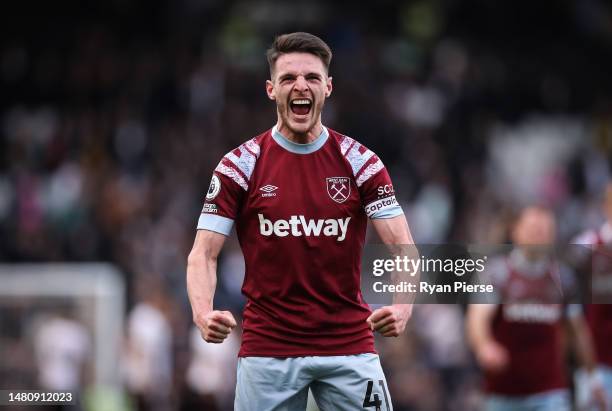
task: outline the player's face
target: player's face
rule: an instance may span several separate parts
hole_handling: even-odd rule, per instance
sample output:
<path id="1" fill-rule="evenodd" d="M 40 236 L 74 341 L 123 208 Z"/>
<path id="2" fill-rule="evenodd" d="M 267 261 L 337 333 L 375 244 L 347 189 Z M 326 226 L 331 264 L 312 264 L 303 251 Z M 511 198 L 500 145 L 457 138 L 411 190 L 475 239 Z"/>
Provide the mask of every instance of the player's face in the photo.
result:
<path id="1" fill-rule="evenodd" d="M 269 98 L 276 101 L 279 118 L 279 128 L 299 136 L 308 134 L 320 121 L 321 112 L 326 98 L 330 96 L 332 89 L 332 79 L 328 76 L 324 65 L 321 59 L 313 54 L 300 52 L 283 54 L 276 61 L 272 80 L 267 81 L 266 87 Z"/>
<path id="2" fill-rule="evenodd" d="M 556 229 L 554 218 L 551 212 L 536 208 L 529 208 L 523 211 L 515 227 L 513 234 L 513 239 L 516 245 L 552 245 L 554 241 Z"/>

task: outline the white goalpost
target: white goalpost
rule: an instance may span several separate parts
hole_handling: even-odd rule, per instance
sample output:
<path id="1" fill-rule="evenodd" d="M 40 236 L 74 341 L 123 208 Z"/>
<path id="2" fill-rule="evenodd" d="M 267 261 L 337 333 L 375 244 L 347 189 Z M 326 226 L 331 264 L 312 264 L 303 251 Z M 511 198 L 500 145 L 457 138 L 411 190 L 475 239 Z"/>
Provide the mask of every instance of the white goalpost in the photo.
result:
<path id="1" fill-rule="evenodd" d="M 125 282 L 122 275 L 113 265 L 104 263 L 52 263 L 28 264 L 0 264 L 0 313 L 4 305 L 10 305 L 12 301 L 56 301 L 69 301 L 78 308 L 77 316 L 91 332 L 93 347 L 92 361 L 93 369 L 93 383 L 98 387 L 120 388 L 120 352 L 125 312 Z"/>

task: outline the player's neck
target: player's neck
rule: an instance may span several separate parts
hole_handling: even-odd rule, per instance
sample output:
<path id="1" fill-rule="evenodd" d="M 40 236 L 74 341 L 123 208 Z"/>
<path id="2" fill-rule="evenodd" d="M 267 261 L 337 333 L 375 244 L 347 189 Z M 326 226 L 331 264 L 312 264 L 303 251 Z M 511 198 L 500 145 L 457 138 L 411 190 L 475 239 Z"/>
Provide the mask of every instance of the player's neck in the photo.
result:
<path id="1" fill-rule="evenodd" d="M 323 131 L 323 127 L 320 120 L 309 130 L 305 133 L 296 133 L 290 129 L 279 119 L 276 128 L 279 133 L 288 140 L 294 143 L 301 144 L 306 144 L 310 143 L 314 141 L 320 136 Z"/>
<path id="2" fill-rule="evenodd" d="M 547 252 L 551 246 L 549 245 L 527 245 L 519 248 L 519 250 L 523 257 L 527 262 L 532 263 L 538 262 L 546 259 L 548 255 Z"/>

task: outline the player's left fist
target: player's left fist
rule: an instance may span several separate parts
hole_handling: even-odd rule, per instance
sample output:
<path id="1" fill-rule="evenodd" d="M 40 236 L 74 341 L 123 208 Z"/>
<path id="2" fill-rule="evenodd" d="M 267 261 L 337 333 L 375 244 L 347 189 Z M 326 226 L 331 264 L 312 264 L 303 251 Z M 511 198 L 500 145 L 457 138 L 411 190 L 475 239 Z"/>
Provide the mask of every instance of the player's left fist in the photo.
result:
<path id="1" fill-rule="evenodd" d="M 376 309 L 366 320 L 372 331 L 377 331 L 385 337 L 397 337 L 405 330 L 406 325 L 412 314 L 412 304 L 394 304 Z"/>

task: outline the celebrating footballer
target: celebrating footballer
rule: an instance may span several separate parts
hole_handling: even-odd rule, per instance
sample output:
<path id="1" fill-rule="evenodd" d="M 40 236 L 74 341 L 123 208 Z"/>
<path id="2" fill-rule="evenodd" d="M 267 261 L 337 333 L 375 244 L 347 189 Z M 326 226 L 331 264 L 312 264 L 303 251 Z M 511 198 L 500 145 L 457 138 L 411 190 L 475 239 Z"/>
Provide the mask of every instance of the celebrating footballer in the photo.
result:
<path id="1" fill-rule="evenodd" d="M 233 313 L 216 309 L 213 300 L 216 284 L 217 257 L 234 224 L 245 260 L 246 270 L 242 291 L 247 300 L 243 315 L 243 333 L 238 364 L 235 411 L 305 410 L 309 388 L 321 410 L 392 410 L 391 398 L 374 344 L 373 331 L 390 338 L 403 332 L 412 312 L 412 304 L 393 304 L 371 311 L 360 292 L 360 266 L 368 219 L 384 244 L 413 244 L 406 219 L 396 200 L 389 174 L 378 156 L 355 140 L 321 124 L 322 109 L 333 88 L 329 70 L 332 53 L 327 44 L 314 35 L 299 32 L 278 36 L 267 54 L 271 74 L 265 86 L 268 97 L 276 103 L 277 123 L 269 130 L 249 140 L 224 156 L 214 171 L 197 228 L 196 238 L 188 259 L 187 284 L 194 320 L 208 343 L 222 343 L 236 325 Z"/>

